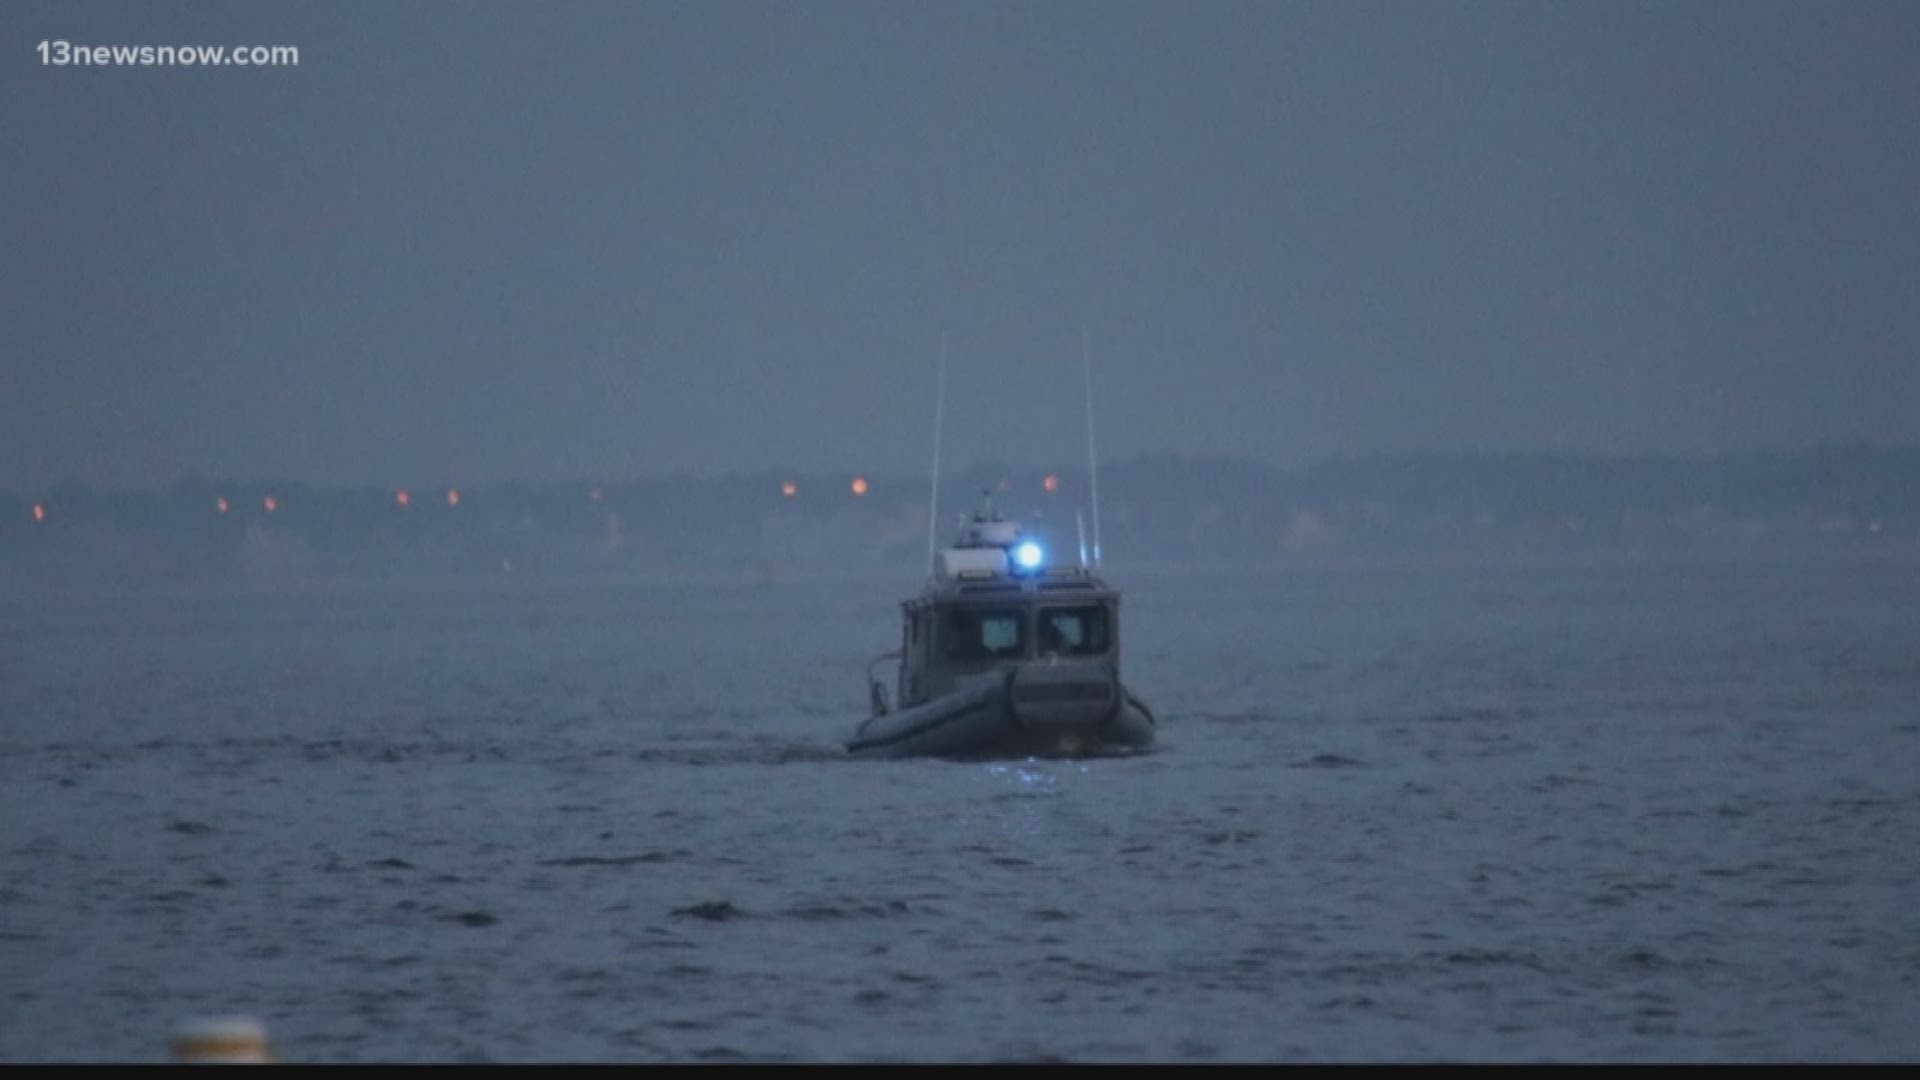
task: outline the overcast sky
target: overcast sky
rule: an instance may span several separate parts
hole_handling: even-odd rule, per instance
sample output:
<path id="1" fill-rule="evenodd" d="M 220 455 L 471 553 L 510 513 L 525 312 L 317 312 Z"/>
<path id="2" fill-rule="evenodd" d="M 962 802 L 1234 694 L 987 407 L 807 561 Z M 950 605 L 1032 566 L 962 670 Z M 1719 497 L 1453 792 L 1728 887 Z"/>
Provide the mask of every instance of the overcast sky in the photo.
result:
<path id="1" fill-rule="evenodd" d="M 1920 3 L 1598 2 L 720 2 L 10 3 L 0 75 L 0 486 L 29 491 L 68 477 L 111 486 L 163 486 L 190 476 L 367 484 L 601 478 L 773 468 L 921 471 L 928 460 L 939 341 L 948 339 L 947 462 L 1077 463 L 1085 454 L 1080 335 L 1090 338 L 1102 456 L 1233 456 L 1285 467 L 1385 449 L 1528 448 L 1692 456 L 1836 440 L 1911 441 L 1920 426 Z M 84 45 L 296 46 L 297 68 L 43 65 L 42 40 Z"/>

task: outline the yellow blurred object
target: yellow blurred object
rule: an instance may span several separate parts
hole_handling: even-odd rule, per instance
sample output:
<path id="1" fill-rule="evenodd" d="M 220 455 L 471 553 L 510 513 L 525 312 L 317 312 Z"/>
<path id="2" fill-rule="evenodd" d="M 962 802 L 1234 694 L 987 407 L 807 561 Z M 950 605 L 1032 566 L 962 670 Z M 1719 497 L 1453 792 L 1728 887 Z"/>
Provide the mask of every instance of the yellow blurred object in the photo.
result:
<path id="1" fill-rule="evenodd" d="M 257 1020 L 236 1017 L 199 1021 L 188 1026 L 174 1039 L 173 1050 L 178 1061 L 192 1063 L 272 1063 L 278 1061 L 271 1049 L 265 1026 Z"/>

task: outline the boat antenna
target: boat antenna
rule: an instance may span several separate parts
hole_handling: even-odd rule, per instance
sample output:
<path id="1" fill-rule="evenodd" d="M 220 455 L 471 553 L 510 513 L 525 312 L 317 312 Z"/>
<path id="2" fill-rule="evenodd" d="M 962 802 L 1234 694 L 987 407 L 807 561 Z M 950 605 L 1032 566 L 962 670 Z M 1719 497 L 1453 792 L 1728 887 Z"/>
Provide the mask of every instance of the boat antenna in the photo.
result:
<path id="1" fill-rule="evenodd" d="M 936 556 L 937 512 L 941 441 L 944 404 L 944 378 L 947 348 L 947 335 L 943 333 L 941 337 L 936 384 L 936 409 L 931 480 L 931 490 L 929 516 L 929 574 L 937 573 Z"/>
<path id="2" fill-rule="evenodd" d="M 1097 568 L 1101 560 L 1100 523 L 1098 506 L 1097 459 L 1095 442 L 1089 332 L 1083 325 L 1083 369 L 1085 390 L 1090 487 L 1093 527 L 1093 566 Z"/>

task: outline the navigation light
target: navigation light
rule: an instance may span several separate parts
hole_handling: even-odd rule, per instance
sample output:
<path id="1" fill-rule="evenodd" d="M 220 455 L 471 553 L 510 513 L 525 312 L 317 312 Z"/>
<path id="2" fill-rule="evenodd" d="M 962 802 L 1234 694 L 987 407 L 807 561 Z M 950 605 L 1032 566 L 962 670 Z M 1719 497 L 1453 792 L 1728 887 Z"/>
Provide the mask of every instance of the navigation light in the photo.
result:
<path id="1" fill-rule="evenodd" d="M 1015 547 L 1013 554 L 1016 565 L 1023 571 L 1031 571 L 1039 569 L 1044 560 L 1044 552 L 1040 545 L 1031 541 L 1026 541 Z"/>

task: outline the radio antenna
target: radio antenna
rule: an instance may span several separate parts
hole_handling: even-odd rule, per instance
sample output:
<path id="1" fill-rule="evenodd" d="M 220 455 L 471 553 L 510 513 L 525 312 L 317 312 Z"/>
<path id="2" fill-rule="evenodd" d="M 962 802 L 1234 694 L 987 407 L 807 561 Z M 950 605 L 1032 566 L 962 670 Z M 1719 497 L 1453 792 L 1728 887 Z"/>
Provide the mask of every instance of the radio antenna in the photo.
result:
<path id="1" fill-rule="evenodd" d="M 1095 441 L 1089 333 L 1083 324 L 1083 369 L 1085 389 L 1091 506 L 1093 525 L 1093 566 L 1097 568 L 1101 561 L 1100 525 L 1097 474 L 1097 456 Z"/>
<path id="2" fill-rule="evenodd" d="M 937 573 L 936 558 L 937 509 L 941 443 L 944 403 L 944 378 L 947 348 L 947 336 L 944 332 L 941 337 L 936 384 L 936 410 L 931 477 L 931 488 L 929 518 L 929 574 Z"/>

